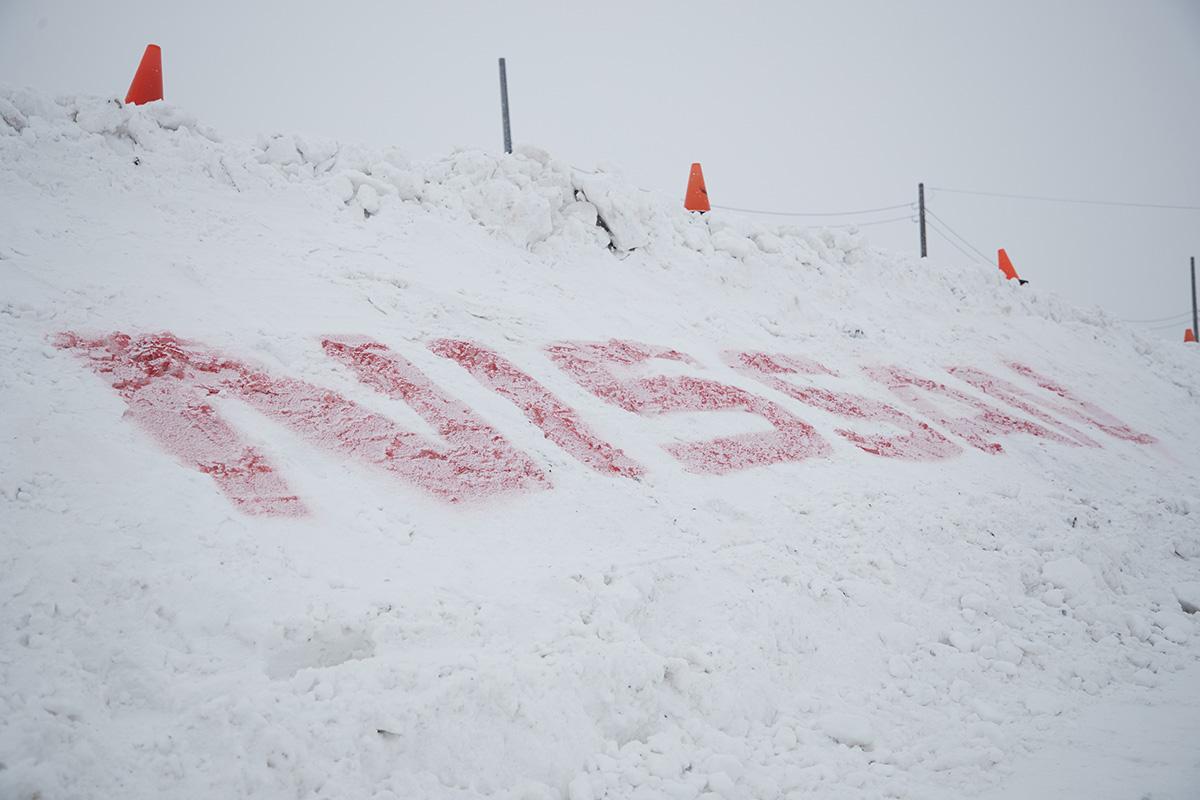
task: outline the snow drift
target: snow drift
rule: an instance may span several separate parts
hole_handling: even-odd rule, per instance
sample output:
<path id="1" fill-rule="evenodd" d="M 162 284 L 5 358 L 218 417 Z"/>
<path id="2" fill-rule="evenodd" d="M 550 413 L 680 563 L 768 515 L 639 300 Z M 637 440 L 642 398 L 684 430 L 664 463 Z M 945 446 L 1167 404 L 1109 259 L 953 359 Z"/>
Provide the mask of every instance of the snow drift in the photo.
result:
<path id="1" fill-rule="evenodd" d="M 1017 764 L 1106 697 L 1160 704 L 1199 648 L 1200 380 L 1193 351 L 1141 338 L 1115 321 L 985 271 L 877 251 L 856 231 L 764 225 L 718 212 L 698 217 L 607 172 L 578 170 L 529 147 L 507 157 L 465 150 L 431 162 L 290 134 L 229 143 L 178 108 L 0 90 L 0 380 L 5 406 L 0 453 L 0 797 L 620 798 L 967 797 L 1004 784 Z"/>

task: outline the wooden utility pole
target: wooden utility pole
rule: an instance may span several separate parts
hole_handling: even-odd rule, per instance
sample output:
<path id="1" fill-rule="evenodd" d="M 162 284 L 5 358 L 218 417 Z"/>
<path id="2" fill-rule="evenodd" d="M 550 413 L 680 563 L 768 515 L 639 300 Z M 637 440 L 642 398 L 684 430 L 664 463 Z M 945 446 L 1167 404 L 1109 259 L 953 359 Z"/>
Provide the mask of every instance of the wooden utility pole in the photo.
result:
<path id="1" fill-rule="evenodd" d="M 923 258 L 927 257 L 927 245 L 926 222 L 924 186 L 923 182 L 918 184 L 919 229 L 920 233 L 920 256 Z"/>
<path id="2" fill-rule="evenodd" d="M 1190 260 L 1191 276 L 1192 301 L 1193 311 L 1193 322 L 1192 331 L 1198 342 L 1200 342 L 1200 325 L 1198 325 L 1197 302 L 1196 275 L 1195 258 L 1193 255 Z"/>
<path id="3" fill-rule="evenodd" d="M 501 102 L 503 129 L 504 149 L 504 153 L 512 153 L 512 144 L 509 111 L 509 106 L 506 71 L 506 63 L 505 58 L 499 58 L 499 70 L 501 97 Z"/>

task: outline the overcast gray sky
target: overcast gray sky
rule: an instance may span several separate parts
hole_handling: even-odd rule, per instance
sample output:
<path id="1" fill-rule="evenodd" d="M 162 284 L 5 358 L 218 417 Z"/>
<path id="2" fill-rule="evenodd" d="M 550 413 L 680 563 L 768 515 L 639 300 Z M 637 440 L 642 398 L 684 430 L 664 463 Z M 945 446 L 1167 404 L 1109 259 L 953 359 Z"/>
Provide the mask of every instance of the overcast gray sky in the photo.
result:
<path id="1" fill-rule="evenodd" d="M 0 82 L 50 91 L 123 96 L 146 42 L 163 46 L 166 96 L 232 137 L 291 130 L 402 148 L 415 157 L 438 156 L 459 145 L 500 149 L 496 57 L 508 57 L 514 140 L 539 145 L 579 166 L 613 165 L 642 187 L 682 195 L 690 161 L 702 161 L 714 203 L 750 208 L 822 212 L 885 206 L 915 200 L 916 184 L 996 192 L 1200 206 L 1200 0 L 1056 0 L 776 3 L 663 2 L 339 3 L 111 0 L 100 2 L 0 0 Z M 945 222 L 990 257 L 1004 245 L 1025 277 L 1086 307 L 1096 303 L 1121 318 L 1157 318 L 1190 310 L 1187 257 L 1200 254 L 1200 211 L 1056 204 L 931 191 L 928 204 Z M 903 220 L 867 228 L 877 245 L 916 251 L 916 226 Z M 929 242 L 933 256 L 963 258 L 933 231 Z M 1183 322 L 1155 335 L 1182 338 Z M 889 220 L 904 210 L 864 216 Z"/>

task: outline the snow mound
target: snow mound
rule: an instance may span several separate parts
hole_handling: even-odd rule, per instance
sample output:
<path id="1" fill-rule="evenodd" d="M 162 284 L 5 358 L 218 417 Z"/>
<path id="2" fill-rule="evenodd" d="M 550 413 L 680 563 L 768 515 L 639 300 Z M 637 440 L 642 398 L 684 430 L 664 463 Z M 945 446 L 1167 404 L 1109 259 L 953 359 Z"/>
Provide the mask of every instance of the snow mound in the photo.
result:
<path id="1" fill-rule="evenodd" d="M 964 797 L 1002 786 L 1013 768 L 1099 702 L 1169 705 L 1172 682 L 1200 656 L 1197 606 L 1200 386 L 1193 349 L 1146 340 L 1112 320 L 979 268 L 877 251 L 860 231 L 770 225 L 719 212 L 696 216 L 608 171 L 580 169 L 529 147 L 508 156 L 464 150 L 430 162 L 293 133 L 230 143 L 177 107 L 0 89 L 0 390 L 6 411 L 0 430 L 0 797 L 299 797 L 393 798 Z"/>

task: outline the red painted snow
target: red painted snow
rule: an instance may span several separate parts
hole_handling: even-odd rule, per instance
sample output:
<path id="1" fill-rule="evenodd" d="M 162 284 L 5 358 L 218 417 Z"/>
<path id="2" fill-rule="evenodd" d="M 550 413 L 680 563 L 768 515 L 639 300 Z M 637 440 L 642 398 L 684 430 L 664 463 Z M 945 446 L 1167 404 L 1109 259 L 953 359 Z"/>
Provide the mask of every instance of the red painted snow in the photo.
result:
<path id="1" fill-rule="evenodd" d="M 1076 396 L 1069 390 L 1049 378 L 1018 362 L 1009 362 L 1008 367 L 1067 402 L 1063 403 L 1054 402 L 1041 397 L 1036 401 L 1059 414 L 1079 423 L 1094 427 L 1114 437 L 1140 444 L 1153 444 L 1158 440 L 1151 435 L 1137 432 L 1108 412 L 1092 403 Z"/>
<path id="2" fill-rule="evenodd" d="M 745 468 L 828 455 L 829 445 L 814 428 L 786 411 L 778 405 L 741 389 L 711 380 L 684 376 L 637 377 L 633 374 L 638 366 L 652 359 L 661 359 L 695 365 L 695 361 L 679 351 L 627 341 L 612 340 L 606 343 L 566 342 L 549 346 L 546 351 L 564 371 L 586 389 L 628 411 L 646 416 L 675 412 L 718 411 L 738 410 L 762 416 L 774 427 L 773 431 L 719 438 L 707 441 L 669 444 L 664 447 L 692 472 L 720 474 Z"/>
<path id="3" fill-rule="evenodd" d="M 454 501 L 548 483 L 539 468 L 461 404 L 441 392 L 413 366 L 375 343 L 352 345 L 332 340 L 324 342 L 327 352 L 350 365 L 364 381 L 409 403 L 447 442 L 444 446 L 403 428 L 332 391 L 297 380 L 277 378 L 167 333 L 133 337 L 122 333 L 90 340 L 69 333 L 60 336 L 59 346 L 77 351 L 128 403 L 131 416 L 167 451 L 212 477 L 235 504 L 249 513 L 300 514 L 306 510 L 268 460 L 219 418 L 210 400 L 217 396 L 237 398 L 321 446 L 381 467 L 444 499 Z"/>
<path id="4" fill-rule="evenodd" d="M 89 341 L 66 332 L 58 337 L 58 347 L 75 350 L 88 360 L 93 370 L 108 380 L 129 406 L 127 414 L 163 447 L 189 465 L 211 476 L 220 488 L 240 510 L 250 514 L 297 515 L 306 513 L 305 507 L 268 460 L 253 447 L 244 443 L 238 433 L 218 417 L 208 398 L 220 392 L 217 387 L 199 382 L 197 374 L 214 375 L 224 368 L 219 360 L 205 360 L 199 370 L 191 365 L 192 357 L 170 335 L 133 337 L 120 333 Z"/>
<path id="5" fill-rule="evenodd" d="M 621 451 L 597 436 L 578 418 L 577 413 L 534 379 L 494 352 L 472 342 L 453 339 L 439 339 L 430 343 L 429 348 L 436 354 L 454 360 L 479 381 L 520 408 L 528 420 L 538 427 L 546 437 L 581 462 L 603 473 L 635 478 L 643 474 L 643 468 Z"/>
<path id="6" fill-rule="evenodd" d="M 723 358 L 731 367 L 801 402 L 844 418 L 891 424 L 905 432 L 899 435 L 861 434 L 849 429 L 839 428 L 834 431 L 866 452 L 883 457 L 920 461 L 944 459 L 961 453 L 962 449 L 925 423 L 917 420 L 891 405 L 860 395 L 792 384 L 777 375 L 820 375 L 837 376 L 836 372 L 815 361 L 800 356 L 726 351 Z"/>
<path id="7" fill-rule="evenodd" d="M 948 368 L 949 372 L 983 393 L 999 400 L 1063 432 L 1081 445 L 1089 447 L 1100 447 L 1100 444 L 1090 437 L 1050 414 L 1041 405 L 1048 405 L 1047 401 L 1037 398 L 1015 385 L 980 369 L 960 366 Z"/>
<path id="8" fill-rule="evenodd" d="M 386 469 L 410 483 L 451 502 L 550 485 L 541 468 L 465 405 L 444 393 L 411 363 L 378 342 L 330 337 L 321 342 L 326 353 L 352 371 L 359 380 L 391 398 L 405 402 L 435 430 L 440 442 L 406 428 L 330 390 L 289 378 L 279 378 L 167 333 L 136 336 L 119 333 L 93 339 L 62 333 L 57 346 L 75 351 L 106 379 L 128 404 L 130 417 L 168 451 L 206 475 L 243 511 L 254 514 L 299 515 L 307 510 L 270 461 L 217 415 L 213 397 L 237 398 L 320 446 Z M 693 376 L 644 376 L 647 362 L 661 360 L 699 367 L 693 359 L 677 350 L 612 339 L 608 342 L 565 342 L 546 347 L 551 359 L 584 388 L 627 411 L 649 417 L 675 412 L 740 411 L 764 417 L 773 430 L 664 446 L 690 471 L 713 474 L 828 455 L 830 446 L 814 428 L 775 403 L 734 386 Z M 969 385 L 1046 425 L 1012 415 L 981 399 L 897 367 L 870 367 L 863 370 L 924 416 L 984 452 L 1003 452 L 995 437 L 1024 434 L 1069 445 L 1101 446 L 1058 416 L 1143 445 L 1156 441 L 1025 365 L 1010 362 L 1009 367 L 1047 392 L 1040 395 L 976 368 L 957 366 L 949 371 Z M 844 418 L 896 426 L 901 434 L 864 434 L 841 427 L 835 432 L 864 451 L 881 457 L 921 461 L 944 459 L 961 453 L 961 448 L 933 428 L 889 404 L 860 395 L 791 383 L 785 376 L 818 375 L 837 377 L 837 373 L 816 361 L 793 355 L 727 351 L 723 358 L 731 367 L 802 403 Z M 485 386 L 514 403 L 545 436 L 581 462 L 602 473 L 637 478 L 644 468 L 579 421 L 578 414 L 532 377 L 484 346 L 459 339 L 439 339 L 428 345 L 434 353 L 457 362 Z M 943 410 L 948 402 L 974 412 L 956 417 Z"/>
<path id="9" fill-rule="evenodd" d="M 975 447 L 986 452 L 1001 453 L 1004 447 L 998 442 L 988 440 L 993 436 L 1025 434 L 1077 447 L 1076 441 L 1036 423 L 1011 416 L 995 406 L 938 382 L 923 378 L 899 367 L 863 367 L 864 372 L 871 378 L 887 387 L 907 404 Z M 926 395 L 937 396 L 953 400 L 977 411 L 973 416 L 947 417 Z"/>
<path id="10" fill-rule="evenodd" d="M 322 344 L 327 354 L 351 367 L 360 380 L 392 398 L 406 402 L 447 441 L 447 447 L 438 446 L 418 434 L 400 430 L 389 421 L 388 466 L 424 488 L 451 501 L 536 486 L 549 486 L 549 482 L 540 468 L 464 404 L 446 395 L 412 364 L 383 345 L 371 342 L 356 344 L 326 338 Z"/>

